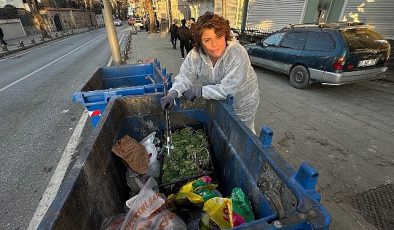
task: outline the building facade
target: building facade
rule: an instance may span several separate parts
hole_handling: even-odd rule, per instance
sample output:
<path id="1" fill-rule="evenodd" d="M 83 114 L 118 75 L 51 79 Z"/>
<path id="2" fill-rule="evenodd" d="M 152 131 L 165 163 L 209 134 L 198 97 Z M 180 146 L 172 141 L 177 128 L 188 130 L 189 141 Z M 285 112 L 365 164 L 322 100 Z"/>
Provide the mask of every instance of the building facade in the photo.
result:
<path id="1" fill-rule="evenodd" d="M 309 23 L 333 23 L 342 21 L 353 22 L 362 22 L 374 28 L 388 39 L 394 39 L 394 12 L 394 0 L 214 0 L 214 12 L 225 17 L 230 21 L 230 26 L 238 29 L 253 28 L 258 28 L 263 30 L 274 31 L 278 30 L 290 24 Z"/>
<path id="2" fill-rule="evenodd" d="M 189 2 L 189 6 L 191 13 L 191 17 L 195 18 L 197 20 L 199 16 L 203 15 L 204 13 L 208 11 L 210 12 L 214 12 L 214 1 L 212 0 L 192 0 L 190 1 Z"/>
<path id="3" fill-rule="evenodd" d="M 96 16 L 94 12 L 87 12 L 75 9 L 69 8 L 58 8 L 60 9 L 52 8 L 48 8 L 40 11 L 40 13 L 44 19 L 46 30 L 50 32 L 67 30 L 91 26 L 97 26 L 97 21 Z"/>

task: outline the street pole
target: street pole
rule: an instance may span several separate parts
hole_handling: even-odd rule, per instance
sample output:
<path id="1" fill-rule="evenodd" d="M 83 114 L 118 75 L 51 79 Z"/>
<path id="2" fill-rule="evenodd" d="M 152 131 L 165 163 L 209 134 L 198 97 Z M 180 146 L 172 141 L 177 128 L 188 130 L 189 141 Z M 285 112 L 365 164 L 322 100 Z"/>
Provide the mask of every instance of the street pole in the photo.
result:
<path id="1" fill-rule="evenodd" d="M 172 15 L 171 4 L 171 0 L 167 0 L 167 7 L 168 23 L 168 32 L 170 29 L 171 24 L 172 26 Z"/>
<path id="2" fill-rule="evenodd" d="M 249 2 L 249 0 L 246 0 L 244 1 L 243 10 L 241 24 L 241 33 L 243 34 L 245 30 L 247 17 Z"/>
<path id="3" fill-rule="evenodd" d="M 110 47 L 112 54 L 112 59 L 115 66 L 121 65 L 122 63 L 120 49 L 118 40 L 115 28 L 113 21 L 112 12 L 112 7 L 110 4 L 109 0 L 103 0 L 104 9 L 103 10 L 104 21 L 108 37 L 108 39 Z"/>

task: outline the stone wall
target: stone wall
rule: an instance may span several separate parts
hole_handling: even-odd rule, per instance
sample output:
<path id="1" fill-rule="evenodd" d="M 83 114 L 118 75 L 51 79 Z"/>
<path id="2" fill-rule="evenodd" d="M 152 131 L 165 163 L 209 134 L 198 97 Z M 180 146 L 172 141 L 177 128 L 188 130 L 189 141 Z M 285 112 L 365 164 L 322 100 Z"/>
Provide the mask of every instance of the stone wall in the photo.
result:
<path id="1" fill-rule="evenodd" d="M 22 37 L 26 36 L 26 34 L 21 22 L 20 19 L 3 19 L 1 20 L 0 21 L 0 26 L 2 29 L 4 34 L 4 38 L 5 40 L 10 39 Z"/>

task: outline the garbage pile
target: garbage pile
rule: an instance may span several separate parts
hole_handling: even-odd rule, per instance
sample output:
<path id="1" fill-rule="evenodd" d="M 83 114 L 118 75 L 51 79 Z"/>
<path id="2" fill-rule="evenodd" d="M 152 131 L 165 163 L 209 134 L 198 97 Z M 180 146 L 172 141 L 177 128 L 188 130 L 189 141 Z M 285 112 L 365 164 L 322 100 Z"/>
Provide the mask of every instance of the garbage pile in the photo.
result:
<path id="1" fill-rule="evenodd" d="M 222 196 L 217 183 L 208 175 L 202 176 L 200 175 L 209 172 L 212 168 L 210 157 L 208 139 L 203 130 L 193 130 L 190 126 L 174 132 L 172 138 L 174 148 L 169 156 L 165 154 L 161 145 L 162 141 L 156 137 L 156 133 L 151 134 L 139 142 L 126 135 L 113 145 L 112 152 L 123 160 L 128 169 L 126 176 L 127 183 L 130 188 L 130 199 L 126 201 L 127 211 L 104 220 L 100 229 L 223 229 L 235 227 L 254 220 L 254 216 L 249 199 L 243 192 L 241 188 L 233 188 L 231 194 L 227 197 Z M 160 185 L 167 185 L 171 184 L 182 183 L 179 190 L 169 192 Z"/>

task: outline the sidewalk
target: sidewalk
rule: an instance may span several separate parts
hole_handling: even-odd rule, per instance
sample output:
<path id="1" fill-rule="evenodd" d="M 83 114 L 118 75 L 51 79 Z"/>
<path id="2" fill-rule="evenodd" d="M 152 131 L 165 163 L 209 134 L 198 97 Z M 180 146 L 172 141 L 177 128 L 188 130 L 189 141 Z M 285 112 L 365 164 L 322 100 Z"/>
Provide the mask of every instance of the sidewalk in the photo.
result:
<path id="1" fill-rule="evenodd" d="M 41 34 L 28 35 L 28 36 L 17 38 L 6 40 L 7 44 L 8 43 L 7 47 L 8 51 L 4 50 L 4 47 L 0 47 L 0 57 L 1 57 L 23 50 L 28 49 L 32 47 L 40 45 L 50 41 L 56 40 L 60 38 L 74 34 L 82 33 L 88 31 L 92 30 L 92 28 L 86 27 L 82 28 L 79 28 L 67 31 L 53 32 L 47 33 L 53 38 L 45 38 L 42 42 L 41 38 Z M 25 46 L 20 46 L 20 41 L 22 41 L 24 45 Z M 34 39 L 34 44 L 32 40 L 32 39 Z"/>
<path id="2" fill-rule="evenodd" d="M 173 73 L 174 78 L 179 72 L 180 67 L 183 61 L 181 58 L 181 53 L 179 47 L 179 41 L 177 41 L 177 49 L 172 49 L 172 45 L 170 41 L 170 37 L 168 33 L 148 33 L 144 31 L 138 31 L 137 35 L 132 35 L 130 58 L 127 62 L 129 64 L 135 64 L 139 60 L 147 60 L 153 58 L 157 58 L 161 63 L 162 67 L 167 68 L 167 73 Z"/>

